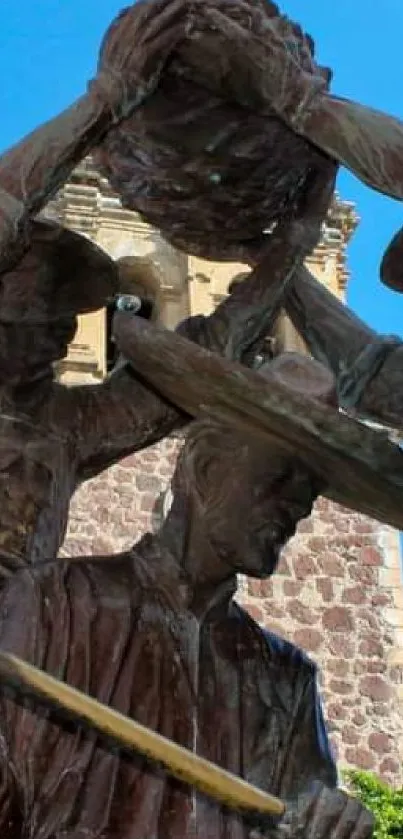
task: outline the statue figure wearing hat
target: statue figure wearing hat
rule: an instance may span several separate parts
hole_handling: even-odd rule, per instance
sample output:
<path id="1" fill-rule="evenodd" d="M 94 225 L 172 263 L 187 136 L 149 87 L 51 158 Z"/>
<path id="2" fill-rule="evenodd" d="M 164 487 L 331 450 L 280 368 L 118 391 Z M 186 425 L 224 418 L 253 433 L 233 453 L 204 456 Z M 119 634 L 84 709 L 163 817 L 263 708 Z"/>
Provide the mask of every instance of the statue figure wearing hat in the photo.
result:
<path id="1" fill-rule="evenodd" d="M 248 433 L 234 432 L 221 423 L 196 422 L 191 429 L 173 481 L 174 500 L 166 521 L 156 536 L 147 535 L 133 550 L 120 556 L 55 561 L 53 550 L 61 531 L 55 531 L 54 511 L 67 512 L 69 493 L 82 467 L 76 452 L 94 452 L 91 471 L 101 467 L 121 443 L 114 435 L 104 454 L 102 443 L 116 419 L 109 408 L 115 393 L 125 419 L 127 445 L 132 446 L 135 434 L 150 434 L 147 419 L 162 416 L 168 427 L 185 417 L 124 365 L 101 386 L 68 389 L 52 382 L 50 362 L 64 352 L 74 326 L 74 311 L 100 302 L 63 281 L 75 274 L 60 274 L 57 294 L 62 295 L 65 320 L 57 317 L 58 296 L 49 295 L 50 267 L 68 235 L 70 268 L 74 269 L 74 249 L 79 246 L 88 277 L 93 269 L 101 280 L 114 276 L 115 266 L 103 253 L 74 234 L 41 223 L 32 227 L 34 248 L 27 252 L 28 278 L 45 281 L 46 294 L 38 294 L 38 284 L 17 299 L 25 274 L 5 273 L 3 308 L 10 329 L 21 330 L 15 319 L 17 302 L 32 337 L 41 328 L 40 356 L 32 355 L 32 403 L 22 404 L 31 418 L 20 417 L 27 447 L 22 447 L 17 416 L 19 458 L 31 479 L 44 464 L 56 478 L 40 499 L 43 527 L 33 527 L 35 551 L 33 559 L 22 542 L 19 556 L 32 567 L 13 571 L 0 596 L 0 651 L 17 655 L 221 766 L 261 789 L 286 799 L 290 804 L 281 822 L 263 824 L 231 811 L 162 773 L 139 756 L 126 758 L 74 723 L 66 725 L 0 691 L 0 829 L 3 839 L 22 839 L 23 835 L 132 839 L 251 838 L 257 835 L 303 835 L 308 839 L 370 839 L 373 821 L 361 805 L 336 788 L 337 777 L 324 726 L 313 666 L 296 648 L 263 631 L 234 603 L 237 572 L 263 577 L 274 572 L 280 550 L 324 486 L 322 473 L 274 435 L 263 444 Z M 203 343 L 210 337 L 228 357 L 254 355 L 276 311 L 274 288 L 282 290 L 294 258 L 297 238 L 278 231 L 274 237 L 269 259 L 276 270 L 268 296 L 265 259 L 232 293 L 211 319 L 195 319 Z M 333 379 L 327 371 L 308 359 L 281 357 L 255 375 L 263 397 L 279 380 L 286 389 L 338 412 Z M 13 386 L 18 389 L 21 373 L 26 387 L 27 355 L 16 356 Z M 117 347 L 130 359 L 130 345 L 117 321 Z M 23 505 L 20 520 L 11 522 L 9 533 L 15 539 L 28 519 Z M 133 331 L 136 319 L 129 309 L 118 316 Z M 17 470 L 15 486 L 28 493 L 32 487 Z M 51 454 L 62 449 L 71 460 L 51 460 Z M 119 381 L 128 379 L 128 403 Z M 145 432 L 139 420 L 139 401 L 144 410 Z M 318 223 L 315 214 L 304 219 L 308 227 Z M 85 409 L 89 403 L 94 409 L 86 426 Z M 55 489 L 65 493 L 54 509 Z M 206 375 L 212 360 L 205 354 Z M 12 470 L 4 487 L 12 485 Z M 127 416 L 134 424 L 127 430 Z"/>
<path id="2" fill-rule="evenodd" d="M 76 165 L 91 150 L 125 203 L 161 229 L 167 239 L 190 252 L 217 259 L 242 260 L 254 265 L 271 242 L 273 230 L 310 202 L 313 185 L 327 178 L 331 186 L 339 163 L 346 166 L 371 187 L 401 200 L 403 194 L 402 170 L 403 128 L 401 121 L 330 93 L 331 71 L 316 64 L 313 40 L 283 14 L 271 0 L 141 0 L 123 11 L 108 30 L 102 45 L 97 72 L 86 93 L 64 113 L 34 132 L 0 158 L 0 271 L 14 267 L 30 240 L 29 219 L 39 212 Z M 356 375 L 376 357 L 371 383 L 371 406 L 361 399 L 360 409 L 382 415 L 383 399 L 394 399 L 393 417 L 400 413 L 399 352 L 390 358 L 386 348 L 388 358 L 376 396 L 383 350 L 362 357 Z M 392 287 L 399 287 L 402 234 L 396 235 L 382 262 L 382 280 Z M 338 342 L 343 370 L 351 361 L 354 337 L 350 328 Z M 293 285 L 298 295 L 301 273 L 296 273 Z M 388 375 L 393 375 L 393 388 L 387 386 Z M 306 243 L 307 252 L 316 243 L 311 240 Z M 322 329 L 318 318 L 314 330 Z"/>
<path id="3" fill-rule="evenodd" d="M 157 291 L 152 281 L 152 265 L 141 261 L 137 264 L 137 283 L 120 289 L 136 293 L 116 295 L 119 285 L 118 269 L 112 260 L 94 244 L 75 233 L 43 220 L 30 223 L 30 246 L 15 267 L 1 276 L 0 294 L 0 574 L 3 578 L 22 565 L 46 562 L 57 555 L 65 534 L 70 498 L 80 482 L 94 476 L 121 458 L 156 441 L 187 420 L 186 416 L 144 384 L 124 358 L 102 384 L 67 387 L 54 380 L 53 364 L 64 357 L 75 332 L 78 314 L 99 308 L 115 295 L 115 308 L 124 307 L 153 319 L 157 310 Z M 193 317 L 180 325 L 180 332 L 212 350 L 225 353 L 228 338 L 249 291 L 257 296 L 253 319 L 259 336 L 263 341 L 271 309 L 272 293 L 265 295 L 261 280 L 252 279 L 250 288 L 242 290 L 238 301 L 224 302 L 211 318 Z M 246 331 L 242 328 L 231 353 L 242 355 L 242 339 Z"/>
<path id="4" fill-rule="evenodd" d="M 18 267 L 31 257 L 32 219 L 81 158 L 93 148 L 126 204 L 156 223 L 171 241 L 195 253 L 226 259 L 243 258 L 258 266 L 246 296 L 244 283 L 236 288 L 212 328 L 226 357 L 250 361 L 284 293 L 317 238 L 331 196 L 338 160 L 351 167 L 374 187 L 402 197 L 401 174 L 396 162 L 403 149 L 402 124 L 328 94 L 330 74 L 314 62 L 312 42 L 270 2 L 143 0 L 122 13 L 104 41 L 98 73 L 86 96 L 53 122 L 34 133 L 0 160 L 1 270 L 19 286 Z M 284 435 L 272 433 L 270 444 L 217 424 L 194 424 L 176 471 L 173 504 L 159 534 L 147 537 L 122 557 L 40 564 L 13 574 L 1 593 L 0 648 L 24 658 L 268 791 L 298 802 L 281 823 L 270 825 L 269 832 L 319 839 L 369 839 L 373 822 L 360 805 L 335 789 L 336 774 L 322 722 L 313 666 L 295 648 L 263 632 L 233 601 L 237 572 L 263 577 L 274 572 L 279 552 L 319 492 L 326 490 L 321 464 L 295 444 L 283 447 Z M 128 759 L 75 725 L 63 725 L 2 693 L 0 723 L 2 836 L 133 839 L 252 839 L 257 827 L 170 778 L 141 758 Z M 76 390 L 74 413 L 70 394 L 52 383 L 52 399 L 44 388 L 42 408 L 19 424 L 13 414 L 10 427 L 18 426 L 16 447 L 34 475 L 51 458 L 36 447 L 38 428 L 46 429 L 45 440 L 71 415 L 86 432 L 77 442 L 69 430 L 62 443 L 70 458 L 62 503 L 62 520 L 77 476 L 88 477 L 114 460 L 119 437 L 119 455 L 159 438 L 181 418 L 178 410 L 137 379 L 129 416 L 143 416 L 134 445 L 125 407 L 121 415 L 127 436 L 115 433 L 122 394 L 114 390 L 120 375 L 135 380 L 125 365 L 100 388 Z M 333 381 L 315 363 L 277 360 L 256 386 L 270 409 L 270 381 L 304 397 L 310 388 L 324 428 L 331 407 L 338 414 Z M 58 358 L 71 335 L 71 309 L 62 303 L 69 324 L 43 331 L 41 367 Z M 63 528 L 49 514 L 47 526 L 30 530 L 42 534 L 43 550 L 17 546 L 16 556 L 53 558 Z M 45 377 L 36 364 L 31 389 L 35 406 Z M 272 272 L 273 283 L 262 307 L 262 282 Z M 41 511 L 51 511 L 55 494 L 44 492 Z M 51 297 L 35 294 L 36 305 L 52 309 Z M 92 399 L 90 429 L 81 421 Z M 298 800 L 313 780 L 322 786 Z M 206 379 L 214 365 L 204 353 Z M 15 386 L 22 371 L 17 358 Z M 13 520 L 10 532 L 17 534 L 19 522 Z M 27 441 L 33 424 L 36 439 Z"/>
<path id="5" fill-rule="evenodd" d="M 275 435 L 266 443 L 218 422 L 198 420 L 191 425 L 172 481 L 173 502 L 158 534 L 147 534 L 129 552 L 116 556 L 60 561 L 17 572 L 1 592 L 0 649 L 20 657 L 254 785 L 290 804 L 283 819 L 266 822 L 244 816 L 177 780 L 140 755 L 123 755 L 76 722 L 64 723 L 33 705 L 23 706 L 12 693 L 0 694 L 0 827 L 2 839 L 107 837 L 111 839 L 252 839 L 263 836 L 314 839 L 370 839 L 373 819 L 359 802 L 337 789 L 337 774 L 325 730 L 314 666 L 297 648 L 259 627 L 234 601 L 238 572 L 262 579 L 274 574 L 281 550 L 324 487 L 322 476 L 300 459 L 299 448 L 286 450 Z M 292 354 L 279 357 L 254 374 L 263 392 L 279 381 L 292 393 L 307 395 L 325 409 L 336 404 L 334 379 L 319 363 Z"/>
<path id="6" fill-rule="evenodd" d="M 160 439 L 187 418 L 142 381 L 125 362 L 100 385 L 67 388 L 53 380 L 52 365 L 63 357 L 74 334 L 77 314 L 101 307 L 120 289 L 117 269 L 112 260 L 93 243 L 42 218 L 33 221 L 30 216 L 46 197 L 37 186 L 45 172 L 45 156 L 41 154 L 23 169 L 27 179 L 21 191 L 19 166 L 35 151 L 41 150 L 40 131 L 0 158 L 0 183 L 6 187 L 0 230 L 4 248 L 0 264 L 1 273 L 0 302 L 0 411 L 1 434 L 0 455 L 0 567 L 3 578 L 23 564 L 36 564 L 56 557 L 66 529 L 70 497 L 81 481 L 91 478 L 120 458 Z M 335 168 L 331 162 L 306 190 L 310 200 L 294 209 L 272 236 L 256 273 L 246 283 L 239 285 L 210 318 L 193 317 L 178 327 L 181 334 L 230 358 L 253 364 L 255 352 L 270 330 L 282 296 L 273 292 L 273 283 L 279 292 L 319 238 L 322 216 L 332 194 Z M 161 54 L 161 38 L 174 42 L 183 27 L 183 13 L 177 2 L 141 5 L 143 18 L 137 26 L 147 45 L 148 62 Z M 156 293 L 149 266 L 137 264 L 139 303 L 153 316 Z M 52 130 L 59 131 L 56 121 L 47 139 L 50 148 L 47 163 L 49 180 L 58 170 L 52 159 L 57 144 L 51 142 Z M 273 280 L 268 293 L 266 277 L 269 268 Z M 165 19 L 155 17 L 158 5 Z M 121 295 L 120 302 L 127 304 L 127 295 Z M 138 61 L 141 68 L 141 50 L 138 46 Z M 70 148 L 68 160 L 76 159 Z M 68 119 L 80 112 L 81 105 Z M 60 143 L 68 138 L 66 131 Z"/>

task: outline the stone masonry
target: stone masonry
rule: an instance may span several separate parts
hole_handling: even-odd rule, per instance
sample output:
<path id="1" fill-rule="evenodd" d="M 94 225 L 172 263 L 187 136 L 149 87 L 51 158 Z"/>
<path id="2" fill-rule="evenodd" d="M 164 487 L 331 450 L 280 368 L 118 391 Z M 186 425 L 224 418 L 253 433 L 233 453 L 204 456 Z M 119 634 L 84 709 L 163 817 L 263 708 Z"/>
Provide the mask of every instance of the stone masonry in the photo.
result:
<path id="1" fill-rule="evenodd" d="M 255 619 L 280 635 L 296 643 L 312 656 L 320 667 L 320 681 L 331 738 L 341 766 L 348 765 L 373 771 L 392 784 L 402 783 L 401 748 L 403 744 L 403 719 L 398 695 L 403 671 L 397 651 L 402 613 L 400 608 L 401 590 L 397 536 L 393 531 L 321 498 L 311 518 L 302 522 L 296 535 L 285 552 L 277 573 L 270 581 L 240 580 L 239 599 Z M 128 459 L 82 487 L 73 500 L 69 530 L 62 554 L 90 554 L 121 550 L 133 544 L 143 533 L 156 525 L 160 514 L 162 494 L 168 486 L 180 442 L 173 438 Z"/>

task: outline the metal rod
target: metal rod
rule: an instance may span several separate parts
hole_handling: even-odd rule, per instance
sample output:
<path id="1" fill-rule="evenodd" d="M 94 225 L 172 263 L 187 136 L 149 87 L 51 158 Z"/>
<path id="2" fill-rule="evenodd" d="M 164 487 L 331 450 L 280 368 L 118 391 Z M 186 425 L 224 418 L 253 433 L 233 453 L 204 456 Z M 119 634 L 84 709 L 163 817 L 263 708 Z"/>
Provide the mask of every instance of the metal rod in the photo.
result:
<path id="1" fill-rule="evenodd" d="M 2 652 L 0 656 L 0 676 L 4 682 L 15 687 L 21 692 L 42 699 L 63 710 L 78 721 L 82 721 L 126 749 L 138 752 L 161 765 L 174 777 L 194 787 L 228 807 L 247 812 L 280 817 L 286 809 L 283 802 L 155 732 L 99 702 L 93 698 L 46 673 L 16 656 Z"/>

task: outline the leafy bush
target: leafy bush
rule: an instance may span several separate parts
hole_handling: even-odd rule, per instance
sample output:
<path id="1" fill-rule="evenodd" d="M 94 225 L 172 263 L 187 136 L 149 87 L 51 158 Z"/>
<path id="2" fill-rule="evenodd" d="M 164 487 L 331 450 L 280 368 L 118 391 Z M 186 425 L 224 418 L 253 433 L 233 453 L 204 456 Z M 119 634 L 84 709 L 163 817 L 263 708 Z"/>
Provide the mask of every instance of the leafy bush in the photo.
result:
<path id="1" fill-rule="evenodd" d="M 366 807 L 374 813 L 376 820 L 374 839 L 403 839 L 403 789 L 395 790 L 383 783 L 370 773 L 356 770 L 349 770 L 344 773 L 345 783 L 350 793 L 357 796 Z"/>

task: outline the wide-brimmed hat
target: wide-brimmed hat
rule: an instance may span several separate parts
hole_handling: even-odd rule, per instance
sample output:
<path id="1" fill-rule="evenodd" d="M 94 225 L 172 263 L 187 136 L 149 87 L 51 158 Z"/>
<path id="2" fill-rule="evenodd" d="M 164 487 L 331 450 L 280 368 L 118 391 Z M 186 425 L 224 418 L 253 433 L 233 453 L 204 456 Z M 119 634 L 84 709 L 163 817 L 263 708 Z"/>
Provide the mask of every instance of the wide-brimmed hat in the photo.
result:
<path id="1" fill-rule="evenodd" d="M 385 522 L 403 530 L 403 451 L 389 440 L 387 435 L 343 414 L 338 408 L 333 375 L 318 362 L 303 356 L 287 354 L 267 364 L 261 372 L 252 370 L 207 351 L 181 336 L 127 313 L 119 313 L 115 318 L 114 335 L 119 349 L 141 377 L 173 404 L 194 417 L 210 417 L 244 431 L 254 439 L 267 440 L 292 453 L 323 481 L 323 494 L 345 506 Z"/>
<path id="2" fill-rule="evenodd" d="M 290 394 L 328 406 L 338 410 L 338 399 L 336 379 L 331 370 L 318 361 L 312 358 L 293 351 L 286 351 L 269 361 L 265 361 L 256 371 L 259 375 L 264 377 L 269 383 L 278 382 L 280 386 L 286 387 Z"/>
<path id="3" fill-rule="evenodd" d="M 212 0 L 207 0 L 197 8 L 200 20 L 189 37 L 190 45 L 179 46 L 192 69 L 194 80 L 211 87 L 212 92 L 218 93 L 222 84 L 222 92 L 242 104 L 267 114 L 275 113 L 289 128 L 348 169 L 369 187 L 395 199 L 403 200 L 403 122 L 399 119 L 350 99 L 332 95 L 329 89 L 331 73 L 316 63 L 312 39 L 302 33 L 301 29 L 281 13 L 278 7 L 266 0 L 245 0 L 241 3 L 236 0 L 223 6 Z M 263 83 L 256 100 L 252 102 L 253 85 L 243 86 L 242 74 L 236 74 L 240 53 L 256 54 L 255 61 L 259 63 L 259 54 L 254 47 L 254 38 L 276 42 L 276 69 L 282 80 L 283 96 L 278 99 L 283 102 L 283 109 L 276 107 L 269 97 L 265 100 Z M 381 269 L 381 278 L 384 284 L 403 292 L 403 227 L 399 236 L 394 238 L 387 250 Z M 207 45 L 211 55 L 217 54 L 219 70 L 215 70 L 208 61 L 200 62 L 200 52 Z M 233 44 L 231 51 L 222 49 L 222 37 Z M 298 71 L 306 80 L 305 84 L 297 81 Z M 196 39 L 197 49 L 192 42 L 192 37 Z"/>
<path id="4" fill-rule="evenodd" d="M 118 272 L 114 261 L 99 247 L 87 238 L 48 220 L 40 219 L 32 221 L 29 232 L 29 247 L 15 268 L 0 277 L 0 322 L 43 323 L 90 312 L 102 308 L 118 288 Z"/>
<path id="5" fill-rule="evenodd" d="M 96 153 L 97 161 L 127 204 L 141 214 L 179 248 L 210 259 L 248 261 L 264 246 L 265 231 L 278 219 L 290 196 L 303 200 L 307 179 L 320 175 L 326 158 L 345 166 L 371 188 L 398 199 L 403 200 L 403 123 L 396 118 L 351 100 L 334 96 L 330 91 L 331 72 L 316 62 L 313 41 L 270 0 L 204 0 L 190 3 L 182 0 L 188 23 L 186 34 L 175 46 L 154 93 L 132 115 L 110 131 Z M 100 71 L 114 82 L 123 72 L 128 53 L 134 48 L 132 28 L 139 16 L 152 14 L 153 1 L 128 6 L 112 24 L 101 44 Z M 388 251 L 380 272 L 383 283 L 403 291 L 402 235 Z M 143 154 L 130 156 L 128 148 L 140 146 Z"/>

